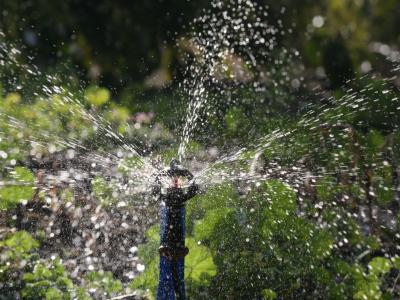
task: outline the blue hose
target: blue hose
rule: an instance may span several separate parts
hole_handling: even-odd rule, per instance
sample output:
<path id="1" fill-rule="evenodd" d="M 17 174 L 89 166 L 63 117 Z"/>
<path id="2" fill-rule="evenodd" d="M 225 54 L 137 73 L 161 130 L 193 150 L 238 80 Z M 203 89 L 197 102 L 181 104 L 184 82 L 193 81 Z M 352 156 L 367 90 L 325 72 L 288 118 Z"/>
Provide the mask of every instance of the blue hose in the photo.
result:
<path id="1" fill-rule="evenodd" d="M 181 257 L 173 259 L 167 258 L 166 256 L 160 255 L 160 275 L 157 296 L 158 300 L 186 300 L 184 278 L 184 257 Z M 161 246 L 166 239 L 168 228 L 169 228 L 170 212 L 166 206 L 162 206 L 160 213 L 160 230 Z M 181 224 L 182 236 L 184 242 L 185 234 L 185 206 L 179 209 L 179 217 Z"/>

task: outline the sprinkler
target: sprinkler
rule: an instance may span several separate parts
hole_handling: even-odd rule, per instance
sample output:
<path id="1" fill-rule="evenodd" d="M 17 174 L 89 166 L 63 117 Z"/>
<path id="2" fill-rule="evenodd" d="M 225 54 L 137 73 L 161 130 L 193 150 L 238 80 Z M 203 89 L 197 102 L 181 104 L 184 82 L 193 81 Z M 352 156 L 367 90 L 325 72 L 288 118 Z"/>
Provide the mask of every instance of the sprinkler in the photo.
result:
<path id="1" fill-rule="evenodd" d="M 157 294 L 157 300 L 172 299 L 182 300 L 186 298 L 185 294 L 184 275 L 184 257 L 188 254 L 189 250 L 185 245 L 185 202 L 195 196 L 198 191 L 198 187 L 193 180 L 193 175 L 174 158 L 167 169 L 158 176 L 157 181 L 157 188 L 155 191 L 161 201 L 160 220 L 160 245 L 159 249 L 160 259 L 160 276 Z M 161 183 L 160 177 L 166 178 L 168 183 L 165 189 Z"/>

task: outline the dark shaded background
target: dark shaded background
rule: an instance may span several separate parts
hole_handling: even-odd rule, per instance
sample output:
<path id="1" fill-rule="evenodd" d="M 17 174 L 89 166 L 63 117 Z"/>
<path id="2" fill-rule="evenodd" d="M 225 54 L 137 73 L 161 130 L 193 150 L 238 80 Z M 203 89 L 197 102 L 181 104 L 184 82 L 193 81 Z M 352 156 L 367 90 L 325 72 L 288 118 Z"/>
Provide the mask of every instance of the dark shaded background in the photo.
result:
<path id="1" fill-rule="evenodd" d="M 129 87 L 142 87 L 146 77 L 159 68 L 165 69 L 174 76 L 178 62 L 176 58 L 177 49 L 175 39 L 188 33 L 188 26 L 191 20 L 200 14 L 202 9 L 208 7 L 208 1 L 166 0 L 150 1 L 113 1 L 109 0 L 91 1 L 68 0 L 64 1 L 26 1 L 2 0 L 0 6 L 0 28 L 6 35 L 7 39 L 25 45 L 26 53 L 34 54 L 36 64 L 44 68 L 53 68 L 59 64 L 67 62 L 72 67 L 77 68 L 82 79 L 112 88 L 116 91 Z M 383 56 L 389 56 L 387 47 L 380 47 L 377 42 L 396 50 L 400 42 L 399 25 L 400 4 L 397 0 L 323 1 L 273 1 L 266 0 L 257 2 L 270 7 L 271 19 L 281 19 L 288 26 L 294 25 L 295 32 L 291 35 L 287 35 L 286 45 L 299 49 L 310 72 L 322 66 L 330 80 L 330 87 L 335 88 L 354 75 L 354 71 L 359 72 L 361 64 L 367 61 L 377 68 L 385 68 L 382 64 Z M 312 25 L 314 16 L 322 16 L 325 22 L 320 29 Z"/>

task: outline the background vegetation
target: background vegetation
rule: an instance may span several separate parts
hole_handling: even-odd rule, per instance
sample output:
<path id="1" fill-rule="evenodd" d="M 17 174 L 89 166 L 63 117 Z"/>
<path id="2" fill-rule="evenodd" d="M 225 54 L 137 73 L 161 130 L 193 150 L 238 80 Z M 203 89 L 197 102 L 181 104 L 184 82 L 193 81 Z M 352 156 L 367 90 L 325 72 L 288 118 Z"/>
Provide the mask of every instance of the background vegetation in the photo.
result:
<path id="1" fill-rule="evenodd" d="M 194 299 L 395 299 L 400 298 L 400 211 L 400 130 L 398 65 L 400 38 L 400 2 L 395 0 L 260 1 L 260 5 L 269 6 L 269 20 L 293 31 L 281 36 L 278 49 L 296 49 L 300 55 L 290 62 L 291 78 L 286 84 L 256 94 L 242 87 L 231 94 L 232 102 L 222 98 L 213 103 L 216 113 L 199 127 L 190 146 L 189 156 L 205 163 L 215 160 L 209 146 L 216 146 L 220 154 L 235 146 L 248 145 L 278 129 L 292 134 L 271 144 L 262 152 L 256 170 L 262 175 L 272 169 L 271 179 L 259 184 L 224 183 L 211 188 L 191 201 L 187 208 L 187 243 L 190 249 L 186 270 L 188 294 Z M 187 101 L 178 84 L 184 76 L 184 56 L 190 51 L 177 39 L 188 37 L 190 21 L 208 7 L 207 1 L 95 1 L 46 1 L 2 0 L 0 4 L 0 167 L 0 299 L 106 299 L 120 294 L 137 293 L 137 298 L 153 298 L 157 283 L 158 249 L 157 206 L 144 196 L 120 196 L 107 181 L 114 169 L 106 167 L 106 173 L 94 178 L 84 174 L 100 173 L 88 157 L 115 151 L 122 143 L 105 138 L 105 130 L 95 128 L 89 116 L 99 118 L 124 137 L 124 143 L 137 145 L 142 155 L 153 153 L 166 161 L 176 154 L 176 143 L 183 126 Z M 255 152 L 249 151 L 238 162 L 215 167 L 247 171 Z M 281 172 L 293 172 L 293 166 L 301 166 L 300 177 L 283 177 Z M 284 78 L 286 69 L 276 67 L 275 78 Z M 78 141 L 82 147 L 71 152 L 71 146 Z M 125 162 L 134 166 L 137 162 L 134 158 Z M 71 178 L 77 172 L 82 178 Z"/>

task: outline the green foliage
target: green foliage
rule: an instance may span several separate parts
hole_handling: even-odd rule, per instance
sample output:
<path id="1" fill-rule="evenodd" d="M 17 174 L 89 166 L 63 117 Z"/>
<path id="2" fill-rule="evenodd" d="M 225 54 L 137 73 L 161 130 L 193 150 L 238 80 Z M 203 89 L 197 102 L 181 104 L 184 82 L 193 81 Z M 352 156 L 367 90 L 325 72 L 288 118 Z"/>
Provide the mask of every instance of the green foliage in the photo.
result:
<path id="1" fill-rule="evenodd" d="M 153 226 L 147 230 L 146 235 L 148 242 L 139 248 L 139 256 L 145 264 L 146 268 L 144 272 L 139 277 L 134 279 L 130 285 L 132 289 L 150 290 L 155 297 L 158 282 L 159 274 L 158 275 L 159 259 L 158 249 L 159 245 L 159 226 Z M 193 238 L 188 237 L 186 240 L 186 244 L 190 249 L 189 254 L 185 259 L 185 280 L 196 286 L 205 286 L 209 284 L 212 277 L 215 273 L 215 266 L 211 256 L 210 251 L 207 247 L 203 246 Z"/>
<path id="2" fill-rule="evenodd" d="M 187 205 L 188 221 L 188 237 L 185 244 L 191 249 L 186 261 L 186 279 L 188 283 L 188 292 L 195 300 L 205 293 L 216 300 L 222 297 L 241 298 L 261 298 L 266 299 L 307 297 L 311 293 L 323 295 L 335 299 L 350 297 L 357 299 L 379 299 L 384 296 L 382 289 L 384 277 L 396 264 L 385 258 L 376 257 L 371 260 L 364 270 L 360 263 L 350 264 L 342 260 L 334 251 L 336 240 L 341 233 L 339 225 L 330 230 L 317 227 L 311 222 L 296 215 L 296 194 L 289 186 L 277 180 L 270 180 L 255 188 L 244 199 L 240 199 L 232 187 L 220 185 L 211 189 L 205 194 L 192 199 Z M 131 283 L 131 288 L 149 289 L 155 295 L 158 279 L 158 258 L 157 249 L 159 241 L 158 233 L 159 227 L 155 226 L 147 231 L 148 242 L 140 248 L 139 255 L 145 262 L 146 271 Z M 372 241 L 364 240 L 360 234 L 358 226 L 350 219 L 344 219 L 349 233 L 343 237 L 358 245 L 364 245 L 373 249 L 379 249 Z M 326 201 L 330 201 L 339 190 L 335 185 L 332 178 L 327 177 L 321 180 L 318 189 L 318 196 Z M 346 279 L 340 284 L 334 283 L 337 275 Z M 338 215 L 334 211 L 331 216 Z"/>
<path id="3" fill-rule="evenodd" d="M 376 190 L 376 196 L 377 202 L 380 206 L 384 207 L 388 205 L 392 202 L 395 197 L 395 193 L 393 185 L 393 177 L 392 179 L 393 171 L 393 167 L 388 165 L 381 166 L 379 172 L 378 170 L 373 178 L 372 177 L 373 184 Z"/>
<path id="4" fill-rule="evenodd" d="M 201 219 L 195 222 L 194 227 L 193 233 L 196 238 L 202 241 L 207 241 L 207 240 L 215 229 L 215 226 L 219 223 L 221 219 L 228 215 L 231 211 L 229 208 L 223 207 L 221 208 L 217 208 L 209 210 L 208 209 L 205 213 L 204 218 Z"/>
<path id="5" fill-rule="evenodd" d="M 23 279 L 25 286 L 22 290 L 22 297 L 30 299 L 72 299 L 72 291 L 74 286 L 59 259 L 56 259 L 50 263 L 44 263 L 40 262 L 36 263 L 32 272 L 24 273 Z"/>
<path id="6" fill-rule="evenodd" d="M 113 195 L 113 189 L 111 185 L 105 181 L 103 177 L 97 176 L 92 181 L 93 192 L 97 200 L 104 206 L 109 206 L 116 202 L 117 200 Z"/>
<path id="7" fill-rule="evenodd" d="M 353 298 L 357 300 L 368 299 L 383 299 L 383 294 L 381 289 L 383 276 L 389 272 L 392 267 L 392 265 L 389 259 L 381 257 L 375 257 L 368 265 L 368 274 L 359 266 L 355 265 L 352 271 L 353 277 L 355 281 L 355 287 L 356 291 Z"/>
<path id="8" fill-rule="evenodd" d="M 236 207 L 236 211 L 221 217 L 219 222 L 209 237 L 212 251 L 217 268 L 217 274 L 212 286 L 212 290 L 225 285 L 231 289 L 224 289 L 224 295 L 229 295 L 234 298 L 248 297 L 253 298 L 263 295 L 267 297 L 275 297 L 273 293 L 265 294 L 266 284 L 278 295 L 285 295 L 284 289 L 277 288 L 284 279 L 286 288 L 293 292 L 299 289 L 297 281 L 290 281 L 279 272 L 283 269 L 295 278 L 316 276 L 315 270 L 321 260 L 329 256 L 332 245 L 332 240 L 329 234 L 323 231 L 319 231 L 310 224 L 295 216 L 295 194 L 288 186 L 278 181 L 273 180 L 267 182 L 257 190 L 252 192 L 247 199 L 247 204 L 250 208 Z"/>
<path id="9" fill-rule="evenodd" d="M 3 293 L 10 293 L 13 288 L 13 279 L 17 285 L 18 282 L 20 269 L 23 269 L 27 264 L 31 258 L 31 253 L 38 248 L 39 245 L 37 241 L 33 239 L 31 235 L 24 231 L 19 231 L 14 234 L 10 236 L 3 240 L 0 240 L 0 253 L 3 253 L 0 257 L 0 281 L 4 282 L 8 282 L 10 279 L 10 286 L 5 285 L 3 288 L 0 288 L 0 293 L 3 289 Z M 19 283 L 16 288 L 17 288 L 21 285 Z"/>
<path id="10" fill-rule="evenodd" d="M 0 242 L 0 246 L 9 248 L 10 249 L 16 254 L 14 255 L 20 255 L 25 253 L 29 253 L 30 251 L 35 249 L 38 248 L 39 244 L 36 240 L 34 240 L 30 234 L 25 231 L 18 231 L 10 237 L 8 238 L 4 241 Z"/>
<path id="11" fill-rule="evenodd" d="M 236 132 L 240 126 L 243 121 L 247 119 L 244 115 L 242 111 L 238 108 L 234 107 L 235 108 L 231 108 L 226 114 L 225 117 L 225 121 L 228 131 L 232 132 Z"/>
<path id="12" fill-rule="evenodd" d="M 172 146 L 167 149 L 163 149 L 163 150 L 160 154 L 163 165 L 167 165 L 172 161 L 170 160 L 174 159 L 178 158 L 178 146 Z M 195 156 L 201 149 L 201 145 L 195 141 L 191 141 L 187 143 L 186 148 L 186 157 L 188 157 Z"/>
<path id="13" fill-rule="evenodd" d="M 91 298 L 83 288 L 76 287 L 73 283 L 68 273 L 59 258 L 57 258 L 49 262 L 41 261 L 35 262 L 32 272 L 25 272 L 22 277 L 24 284 L 24 286 L 21 291 L 22 299 L 42 299 L 51 300 L 55 299 L 66 300 L 71 299 L 86 300 L 90 300 Z"/>
<path id="14" fill-rule="evenodd" d="M 149 291 L 153 296 L 156 295 L 157 285 L 158 287 L 159 273 L 159 263 L 158 259 L 154 258 L 154 260 L 150 261 L 150 263 L 146 265 L 146 269 L 141 275 L 136 278 L 130 283 L 129 287 L 134 290 L 140 290 Z"/>
<path id="15" fill-rule="evenodd" d="M 277 296 L 275 292 L 273 290 L 269 289 L 264 289 L 262 292 L 263 299 L 268 300 L 272 300 L 277 298 Z"/>
<path id="16" fill-rule="evenodd" d="M 130 285 L 132 289 L 150 290 L 155 296 L 159 278 L 159 274 L 158 270 L 159 262 L 158 250 L 159 246 L 159 233 L 160 227 L 157 225 L 153 225 L 155 226 L 150 227 L 146 232 L 147 243 L 140 246 L 138 252 L 139 256 L 143 261 L 146 267 L 144 272 L 138 277 L 134 279 Z"/>
<path id="17" fill-rule="evenodd" d="M 34 176 L 30 171 L 23 167 L 16 167 L 10 174 L 6 179 L 6 181 L 9 181 L 10 186 L 0 187 L 0 209 L 8 209 L 14 207 L 22 201 L 29 201 L 32 197 L 34 193 Z"/>
<path id="18" fill-rule="evenodd" d="M 83 289 L 75 286 L 59 258 L 49 261 L 41 260 L 36 252 L 39 247 L 39 243 L 30 234 L 25 231 L 17 231 L 17 232 L 0 241 L 0 271 L 0 281 L 4 283 L 0 288 L 0 299 L 8 299 L 22 297 L 22 299 L 44 299 L 48 300 L 59 299 L 68 299 L 89 300 L 91 299 Z"/>
<path id="19" fill-rule="evenodd" d="M 192 283 L 196 285 L 203 286 L 207 286 L 210 280 L 216 273 L 216 271 L 210 251 L 207 247 L 203 246 L 193 238 L 186 238 L 186 246 L 190 249 L 189 253 L 185 259 L 185 279 Z"/>
<path id="20" fill-rule="evenodd" d="M 71 204 L 74 200 L 74 195 L 72 190 L 70 189 L 64 189 L 61 194 L 61 199 L 62 199 L 66 202 L 71 202 Z"/>
<path id="21" fill-rule="evenodd" d="M 241 298 L 246 297 L 253 298 L 262 296 L 266 299 L 274 299 L 278 297 L 290 297 L 303 290 L 298 281 L 302 277 L 307 282 L 306 278 L 312 281 L 319 282 L 323 285 L 329 283 L 333 276 L 324 267 L 324 261 L 332 255 L 333 239 L 329 231 L 317 229 L 313 224 L 295 216 L 295 192 L 285 184 L 277 180 L 270 180 L 247 195 L 247 205 L 243 206 L 234 190 L 228 186 L 218 186 L 208 191 L 205 195 L 196 197 L 189 202 L 187 211 L 190 219 L 197 220 L 189 228 L 186 242 L 190 250 L 186 263 L 186 274 L 190 293 L 194 297 L 200 297 L 199 290 L 205 290 L 214 298 L 226 297 Z M 155 250 L 158 245 L 157 227 L 152 227 L 147 234 L 149 241 L 139 253 L 146 263 L 146 272 L 132 283 L 137 288 L 155 290 L 157 282 L 156 275 L 157 269 L 148 270 L 157 267 Z M 148 251 L 154 251 L 153 259 L 148 255 Z M 290 281 L 286 275 L 291 273 Z"/>
<path id="22" fill-rule="evenodd" d="M 85 95 L 87 101 L 91 104 L 95 106 L 101 106 L 108 102 L 110 99 L 110 92 L 106 88 L 102 88 L 94 86 L 91 86 L 86 90 Z"/>
<path id="23" fill-rule="evenodd" d="M 8 236 L 4 240 L 0 240 L 0 280 L 3 284 L 0 288 L 0 299 L 4 299 L 11 298 L 23 288 L 22 275 L 24 270 L 27 266 L 32 258 L 31 254 L 39 245 L 32 237 L 30 234 L 24 231 L 20 231 Z"/>
<path id="24" fill-rule="evenodd" d="M 120 126 L 124 125 L 128 120 L 130 116 L 129 110 L 125 107 L 113 105 L 111 105 L 111 107 L 107 111 L 105 115 L 106 119 L 113 123 L 119 124 L 122 123 Z M 124 133 L 119 131 L 121 134 Z"/>
<path id="25" fill-rule="evenodd" d="M 115 295 L 122 290 L 122 285 L 120 281 L 113 278 L 113 274 L 111 272 L 99 271 L 92 271 L 88 273 L 87 274 L 85 278 L 87 282 L 88 287 L 92 289 L 104 291 L 103 292 L 102 294 L 108 295 L 106 296 L 111 296 Z"/>
<path id="26" fill-rule="evenodd" d="M 161 157 L 163 164 L 168 165 L 172 159 L 177 158 L 178 156 L 178 149 L 177 147 L 173 147 L 169 149 L 164 151 L 161 153 Z"/>
<path id="27" fill-rule="evenodd" d="M 316 185 L 317 193 L 318 196 L 320 200 L 327 201 L 332 200 L 338 191 L 338 189 L 334 181 L 334 178 L 327 176 L 325 176 L 325 177 L 318 180 Z"/>
<path id="28" fill-rule="evenodd" d="M 264 82 L 285 82 L 257 94 L 251 89 L 235 86 L 226 78 L 229 98 L 217 93 L 212 113 L 192 137 L 205 140 L 188 143 L 187 156 L 208 160 L 205 148 L 212 144 L 222 149 L 236 145 L 248 145 L 235 162 L 216 163 L 209 172 L 250 171 L 251 162 L 259 152 L 250 145 L 266 145 L 259 159 L 267 169 L 270 162 L 277 162 L 284 172 L 299 165 L 303 168 L 296 177 L 296 191 L 278 179 L 251 186 L 251 192 L 241 190 L 241 185 L 221 184 L 194 198 L 187 205 L 187 243 L 191 252 L 186 259 L 188 291 L 191 298 L 227 299 L 396 299 L 400 294 L 390 270 L 400 268 L 398 257 L 375 257 L 397 245 L 400 220 L 398 208 L 398 173 L 400 146 L 398 85 L 386 58 L 394 54 L 399 39 L 397 35 L 399 0 L 360 1 L 344 0 L 324 1 L 284 1 L 285 14 L 279 1 L 263 0 L 259 4 L 270 7 L 268 19 L 295 25 L 294 34 L 284 25 L 278 39 L 286 48 L 277 47 L 271 55 L 276 61 L 262 70 Z M 176 1 L 173 11 L 167 1 L 163 4 L 152 2 L 126 4 L 102 0 L 88 11 L 83 2 L 68 0 L 61 6 L 39 1 L 32 12 L 32 4 L 18 5 L 12 0 L 4 0 L 0 25 L 9 40 L 29 42 L 28 36 L 36 36 L 36 44 L 27 46 L 10 71 L 0 66 L 0 151 L 1 182 L 12 183 L 0 186 L 1 226 L 14 223 L 15 208 L 19 203 L 31 200 L 35 192 L 35 175 L 23 166 L 30 159 L 47 160 L 69 148 L 63 141 L 79 141 L 85 151 L 114 149 L 119 142 L 109 143 L 103 139 L 105 132 L 91 121 L 98 112 L 104 113 L 102 122 L 127 138 L 126 143 L 132 142 L 160 155 L 165 165 L 178 154 L 171 131 L 181 130 L 187 100 L 173 84 L 159 92 L 148 88 L 146 78 L 159 70 L 167 79 L 179 74 L 183 50 L 168 33 L 186 34 L 181 22 L 188 22 L 207 1 Z M 30 299 L 88 299 L 85 289 L 75 287 L 60 260 L 49 261 L 39 257 L 39 243 L 26 231 L 18 231 L 0 240 L 0 299 L 14 299 L 23 296 Z M 146 267 L 145 271 L 130 284 L 132 288 L 149 289 L 154 295 L 158 279 L 159 226 L 153 226 L 146 232 L 147 242 L 139 247 L 139 255 Z M 40 64 L 52 66 L 65 60 L 77 62 L 79 72 L 69 71 L 65 81 L 49 76 L 33 80 L 22 63 L 32 47 L 38 50 Z M 86 278 L 88 286 L 110 295 L 121 291 L 121 284 L 107 272 L 90 272 Z M 292 63 L 295 76 L 312 78 L 312 84 L 290 89 L 289 74 L 278 65 L 288 63 L 281 54 L 292 48 L 298 49 L 303 59 Z M 113 186 L 99 176 L 92 181 L 94 197 L 104 206 L 109 207 L 116 203 Z M 141 169 L 142 163 L 138 155 L 122 160 L 119 170 L 126 177 L 131 169 Z M 90 87 L 80 92 L 81 74 L 89 74 Z M 297 186 L 309 171 L 317 180 L 310 180 L 306 189 Z M 303 106 L 314 102 L 310 115 L 295 117 Z M 155 113 L 154 118 L 141 122 L 133 113 Z M 322 94 L 333 96 L 320 104 L 322 97 L 309 86 L 322 86 Z M 358 72 L 370 63 L 373 75 L 360 77 Z M 73 191 L 63 188 L 61 198 L 72 201 Z M 372 215 L 377 211 L 377 218 L 361 222 L 363 213 Z M 35 238 L 46 241 L 45 231 L 40 227 Z M 313 17 L 322 17 L 322 26 L 315 26 Z M 227 77 L 235 72 L 227 60 Z M 115 82 L 130 81 L 122 87 L 116 87 Z M 210 95 L 217 86 L 207 84 Z M 281 178 L 277 171 L 270 177 Z M 105 19 L 104 11 L 111 12 Z M 247 73 L 250 67 L 242 66 Z"/>

